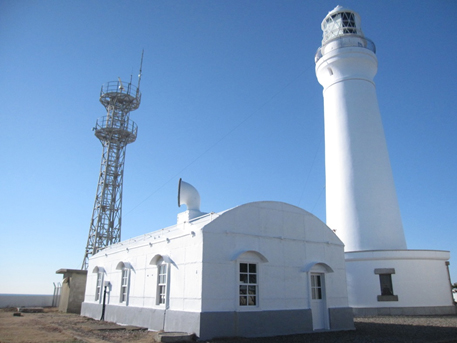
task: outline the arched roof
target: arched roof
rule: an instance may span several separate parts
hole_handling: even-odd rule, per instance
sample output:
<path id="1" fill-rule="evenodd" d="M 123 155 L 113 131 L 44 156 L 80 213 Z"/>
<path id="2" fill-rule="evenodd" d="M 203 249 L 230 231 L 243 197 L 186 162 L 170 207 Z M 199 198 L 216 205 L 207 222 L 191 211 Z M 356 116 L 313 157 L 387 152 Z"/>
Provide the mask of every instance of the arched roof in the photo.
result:
<path id="1" fill-rule="evenodd" d="M 241 205 L 221 213 L 219 217 L 213 220 L 202 228 L 203 231 L 242 233 L 256 235 L 313 241 L 330 243 L 343 246 L 342 242 L 330 228 L 318 218 L 309 212 L 296 206 L 282 202 L 270 201 L 259 201 Z"/>

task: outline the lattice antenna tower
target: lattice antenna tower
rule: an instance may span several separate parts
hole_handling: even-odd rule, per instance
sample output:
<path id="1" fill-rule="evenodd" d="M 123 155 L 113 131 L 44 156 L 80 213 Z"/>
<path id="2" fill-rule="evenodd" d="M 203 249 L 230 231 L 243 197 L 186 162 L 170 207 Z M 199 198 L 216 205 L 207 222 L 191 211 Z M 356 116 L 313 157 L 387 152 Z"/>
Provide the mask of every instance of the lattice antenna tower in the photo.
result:
<path id="1" fill-rule="evenodd" d="M 102 86 L 100 94 L 100 101 L 107 111 L 107 115 L 98 119 L 94 129 L 95 135 L 100 141 L 103 148 L 99 178 L 88 238 L 81 270 L 87 270 L 90 257 L 102 249 L 121 240 L 122 204 L 123 181 L 126 146 L 136 140 L 138 127 L 130 118 L 130 112 L 138 109 L 141 101 L 140 85 L 144 50 L 141 57 L 140 68 L 138 78 L 138 85 L 134 86 L 131 79 L 129 85 L 124 85 L 121 80 L 108 82 Z"/>

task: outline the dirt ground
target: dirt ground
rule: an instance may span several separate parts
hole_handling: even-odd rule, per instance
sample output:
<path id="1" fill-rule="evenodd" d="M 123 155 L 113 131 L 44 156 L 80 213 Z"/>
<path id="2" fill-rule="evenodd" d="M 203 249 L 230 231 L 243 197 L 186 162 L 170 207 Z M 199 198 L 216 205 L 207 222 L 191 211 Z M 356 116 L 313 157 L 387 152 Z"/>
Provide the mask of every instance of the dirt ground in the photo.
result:
<path id="1" fill-rule="evenodd" d="M 139 343 L 154 342 L 153 337 L 153 333 L 146 330 L 135 330 L 130 327 L 124 327 L 108 322 L 98 321 L 85 317 L 74 314 L 62 313 L 58 312 L 56 308 L 45 308 L 43 313 L 22 313 L 21 317 L 13 315 L 16 309 L 12 308 L 10 309 L 0 309 L 0 343 L 108 343 L 126 343 L 135 342 Z"/>
<path id="2" fill-rule="evenodd" d="M 112 323 L 99 321 L 73 314 L 61 313 L 54 308 L 45 308 L 43 313 L 24 313 L 20 316 L 13 316 L 17 309 L 0 309 L 0 343 L 133 343 L 150 343 L 154 342 L 155 333 L 133 327 L 124 327 Z M 295 343 L 316 342 L 320 343 L 341 342 L 366 343 L 397 342 L 433 342 L 446 343 L 457 342 L 457 316 L 412 317 L 387 317 L 355 318 L 356 331 L 313 333 L 298 335 L 263 338 L 233 338 L 218 340 L 212 340 L 213 343 Z"/>

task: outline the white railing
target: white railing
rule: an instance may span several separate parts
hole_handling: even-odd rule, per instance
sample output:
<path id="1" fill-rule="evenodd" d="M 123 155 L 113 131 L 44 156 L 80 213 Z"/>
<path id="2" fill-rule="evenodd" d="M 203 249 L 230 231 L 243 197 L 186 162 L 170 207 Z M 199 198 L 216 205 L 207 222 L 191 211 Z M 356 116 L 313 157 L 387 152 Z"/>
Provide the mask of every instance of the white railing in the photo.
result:
<path id="1" fill-rule="evenodd" d="M 328 41 L 323 46 L 319 47 L 315 55 L 315 64 L 319 61 L 322 56 L 322 52 L 328 44 L 332 44 L 334 47 L 334 49 L 349 47 L 359 47 L 368 49 L 376 54 L 376 47 L 373 41 L 362 36 L 351 34 L 343 35 Z"/>
<path id="2" fill-rule="evenodd" d="M 122 129 L 134 134 L 135 136 L 137 135 L 138 127 L 136 123 L 128 118 L 122 120 L 122 119 L 117 118 L 110 116 L 104 116 L 102 117 L 97 119 L 95 130 L 104 129 Z"/>
<path id="3" fill-rule="evenodd" d="M 104 84 L 101 89 L 100 96 L 107 93 L 118 93 L 127 94 L 134 97 L 137 97 L 137 87 L 129 83 L 125 86 L 122 82 L 118 81 L 111 81 Z"/>

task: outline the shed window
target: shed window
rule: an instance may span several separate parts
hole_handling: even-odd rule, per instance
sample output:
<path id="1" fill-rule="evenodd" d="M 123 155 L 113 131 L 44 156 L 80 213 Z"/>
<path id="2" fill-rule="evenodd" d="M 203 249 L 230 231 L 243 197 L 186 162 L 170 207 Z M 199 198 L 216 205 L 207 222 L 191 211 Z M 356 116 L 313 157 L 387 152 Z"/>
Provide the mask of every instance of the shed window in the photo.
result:
<path id="1" fill-rule="evenodd" d="M 157 305 L 166 304 L 167 294 L 167 269 L 168 265 L 162 261 L 162 263 L 158 265 L 158 269 L 157 290 Z"/>
<path id="2" fill-rule="evenodd" d="M 97 276 L 96 286 L 95 297 L 95 301 L 99 301 L 101 296 L 101 292 L 103 283 L 103 271 L 98 271 Z"/>
<path id="3" fill-rule="evenodd" d="M 125 267 L 122 270 L 121 281 L 120 303 L 127 303 L 128 298 L 129 284 L 130 269 Z"/>
<path id="4" fill-rule="evenodd" d="M 239 306 L 257 306 L 258 289 L 257 270 L 257 264 L 253 263 L 239 263 Z"/>

